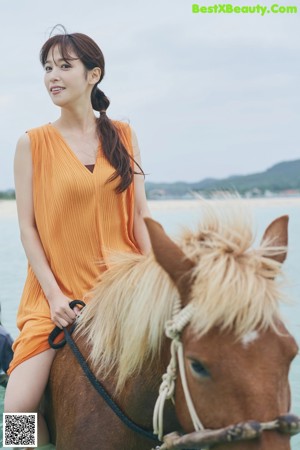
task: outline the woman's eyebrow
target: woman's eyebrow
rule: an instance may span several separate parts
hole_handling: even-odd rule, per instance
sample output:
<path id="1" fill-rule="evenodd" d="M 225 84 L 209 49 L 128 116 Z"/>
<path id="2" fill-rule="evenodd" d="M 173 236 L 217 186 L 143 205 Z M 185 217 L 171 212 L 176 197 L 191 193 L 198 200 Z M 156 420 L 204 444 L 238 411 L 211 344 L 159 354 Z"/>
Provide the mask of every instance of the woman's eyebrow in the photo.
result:
<path id="1" fill-rule="evenodd" d="M 77 57 L 71 57 L 67 59 L 63 58 L 59 58 L 57 61 L 57 62 L 61 62 L 63 61 L 67 63 L 71 62 L 69 61 L 79 60 L 79 58 Z M 52 61 L 46 60 L 44 64 L 44 65 L 48 63 L 48 64 L 51 63 L 52 63 Z M 56 64 L 55 60 L 54 63 Z"/>
<path id="2" fill-rule="evenodd" d="M 57 60 L 58 62 L 65 61 L 67 61 L 63 58 L 61 58 Z M 46 60 L 45 63 L 45 64 L 50 63 L 53 61 Z"/>

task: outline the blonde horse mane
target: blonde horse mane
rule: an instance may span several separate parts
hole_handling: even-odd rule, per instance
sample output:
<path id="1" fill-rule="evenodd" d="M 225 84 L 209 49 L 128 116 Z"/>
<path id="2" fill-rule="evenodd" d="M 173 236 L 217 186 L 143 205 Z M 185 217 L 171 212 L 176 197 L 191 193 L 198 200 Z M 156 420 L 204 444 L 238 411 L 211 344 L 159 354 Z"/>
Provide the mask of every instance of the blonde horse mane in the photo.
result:
<path id="1" fill-rule="evenodd" d="M 183 251 L 195 264 L 191 274 L 192 288 L 189 297 L 196 307 L 191 325 L 199 337 L 215 326 L 225 330 L 234 330 L 238 339 L 254 329 L 263 329 L 270 327 L 276 331 L 279 318 L 279 301 L 284 299 L 276 279 L 281 273 L 281 264 L 269 257 L 284 251 L 283 247 L 272 247 L 272 243 L 264 241 L 258 248 L 252 248 L 254 237 L 249 212 L 240 206 L 233 206 L 225 201 L 222 207 L 206 205 L 198 231 L 185 230 L 178 243 Z M 148 256 L 127 253 L 111 255 L 110 268 L 102 274 L 95 286 L 88 294 L 91 299 L 80 316 L 76 333 L 84 336 L 91 347 L 89 361 L 96 375 L 102 379 L 112 374 L 117 375 L 117 391 L 121 390 L 129 377 L 139 373 L 145 361 L 158 360 L 162 345 L 165 322 L 171 318 L 174 301 L 178 295 L 178 291 L 168 275 L 158 264 L 152 254 Z"/>

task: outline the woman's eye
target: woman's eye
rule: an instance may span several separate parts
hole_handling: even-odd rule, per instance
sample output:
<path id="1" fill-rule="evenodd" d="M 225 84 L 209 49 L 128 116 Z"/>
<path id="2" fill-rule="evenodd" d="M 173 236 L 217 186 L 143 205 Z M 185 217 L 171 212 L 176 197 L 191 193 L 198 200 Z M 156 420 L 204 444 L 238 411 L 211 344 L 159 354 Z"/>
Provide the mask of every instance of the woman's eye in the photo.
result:
<path id="1" fill-rule="evenodd" d="M 45 69 L 44 67 L 45 72 L 49 72 L 51 69 L 51 67 L 49 66 L 45 66 Z"/>
<path id="2" fill-rule="evenodd" d="M 210 374 L 208 370 L 198 361 L 193 360 L 190 364 L 191 366 L 192 371 L 199 376 L 204 377 L 210 377 Z"/>
<path id="3" fill-rule="evenodd" d="M 72 67 L 68 64 L 63 64 L 61 67 L 61 68 L 66 69 L 67 69 Z"/>

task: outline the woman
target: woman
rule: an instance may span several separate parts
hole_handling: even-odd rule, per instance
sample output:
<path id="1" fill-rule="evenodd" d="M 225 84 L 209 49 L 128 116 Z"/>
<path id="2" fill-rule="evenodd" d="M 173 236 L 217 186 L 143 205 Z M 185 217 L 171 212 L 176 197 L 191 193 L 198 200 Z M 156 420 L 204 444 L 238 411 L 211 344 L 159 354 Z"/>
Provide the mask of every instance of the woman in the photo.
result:
<path id="1" fill-rule="evenodd" d="M 110 103 L 103 92 L 97 87 L 104 75 L 104 59 L 101 50 L 92 39 L 80 33 L 54 35 L 42 47 L 40 57 L 45 73 L 45 86 L 54 104 L 61 109 L 60 117 L 55 122 L 30 130 L 17 143 L 14 166 L 16 197 L 21 239 L 28 259 L 28 273 L 18 312 L 17 323 L 21 333 L 14 343 L 14 357 L 8 372 L 10 376 L 5 396 L 5 412 L 37 412 L 48 378 L 55 351 L 48 346 L 48 335 L 55 325 L 61 328 L 73 323 L 80 310 L 70 308 L 69 303 L 72 299 L 83 298 L 88 301 L 86 294 L 106 267 L 105 263 L 109 251 L 114 250 L 145 253 L 150 252 L 150 241 L 142 218 L 150 215 L 146 202 L 143 174 L 136 135 L 128 124 L 110 120 L 105 113 Z M 46 447 L 49 442 L 49 434 L 44 418 L 38 413 L 38 445 Z M 100 117 L 95 116 L 94 111 L 100 111 Z"/>

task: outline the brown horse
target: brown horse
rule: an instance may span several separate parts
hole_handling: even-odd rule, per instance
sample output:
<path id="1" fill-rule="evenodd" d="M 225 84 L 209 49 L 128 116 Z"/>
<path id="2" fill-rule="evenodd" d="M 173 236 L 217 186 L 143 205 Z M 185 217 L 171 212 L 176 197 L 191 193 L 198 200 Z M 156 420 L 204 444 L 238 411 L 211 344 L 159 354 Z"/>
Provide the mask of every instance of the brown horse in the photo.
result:
<path id="1" fill-rule="evenodd" d="M 179 332 L 182 342 L 182 363 L 185 379 L 180 371 L 175 382 L 174 403 L 166 401 L 160 432 L 164 435 L 174 431 L 192 434 L 199 419 L 205 429 L 217 430 L 244 421 L 272 422 L 279 416 L 289 411 L 291 402 L 288 376 L 290 365 L 298 350 L 295 340 L 286 329 L 280 317 L 279 303 L 284 300 L 278 281 L 286 255 L 288 218 L 284 215 L 271 223 L 265 232 L 259 248 L 252 248 L 253 238 L 251 223 L 245 211 L 227 205 L 218 209 L 208 206 L 197 232 L 186 231 L 177 245 L 166 234 L 158 223 L 150 219 L 146 219 L 154 253 L 149 256 L 129 254 L 113 255 L 110 266 L 89 295 L 90 300 L 81 315 L 73 338 L 94 373 L 127 416 L 143 428 L 153 431 L 152 418 L 162 376 L 169 364 L 171 341 L 164 334 L 165 323 L 176 327 L 180 323 Z M 69 347 L 65 346 L 56 356 L 51 372 L 49 385 L 52 398 L 53 415 L 49 422 L 57 450 L 148 450 L 159 445 L 126 427 L 98 394 L 87 379 Z M 269 429 L 253 440 L 227 443 L 221 439 L 211 441 L 218 450 L 290 450 L 290 435 Z M 210 444 L 200 445 L 200 431 L 184 442 L 164 444 L 161 448 L 209 448 Z M 177 299 L 189 314 L 177 314 L 174 322 L 170 322 Z M 184 385 L 188 386 L 192 404 L 189 408 Z M 191 407 L 198 418 L 192 419 Z"/>

